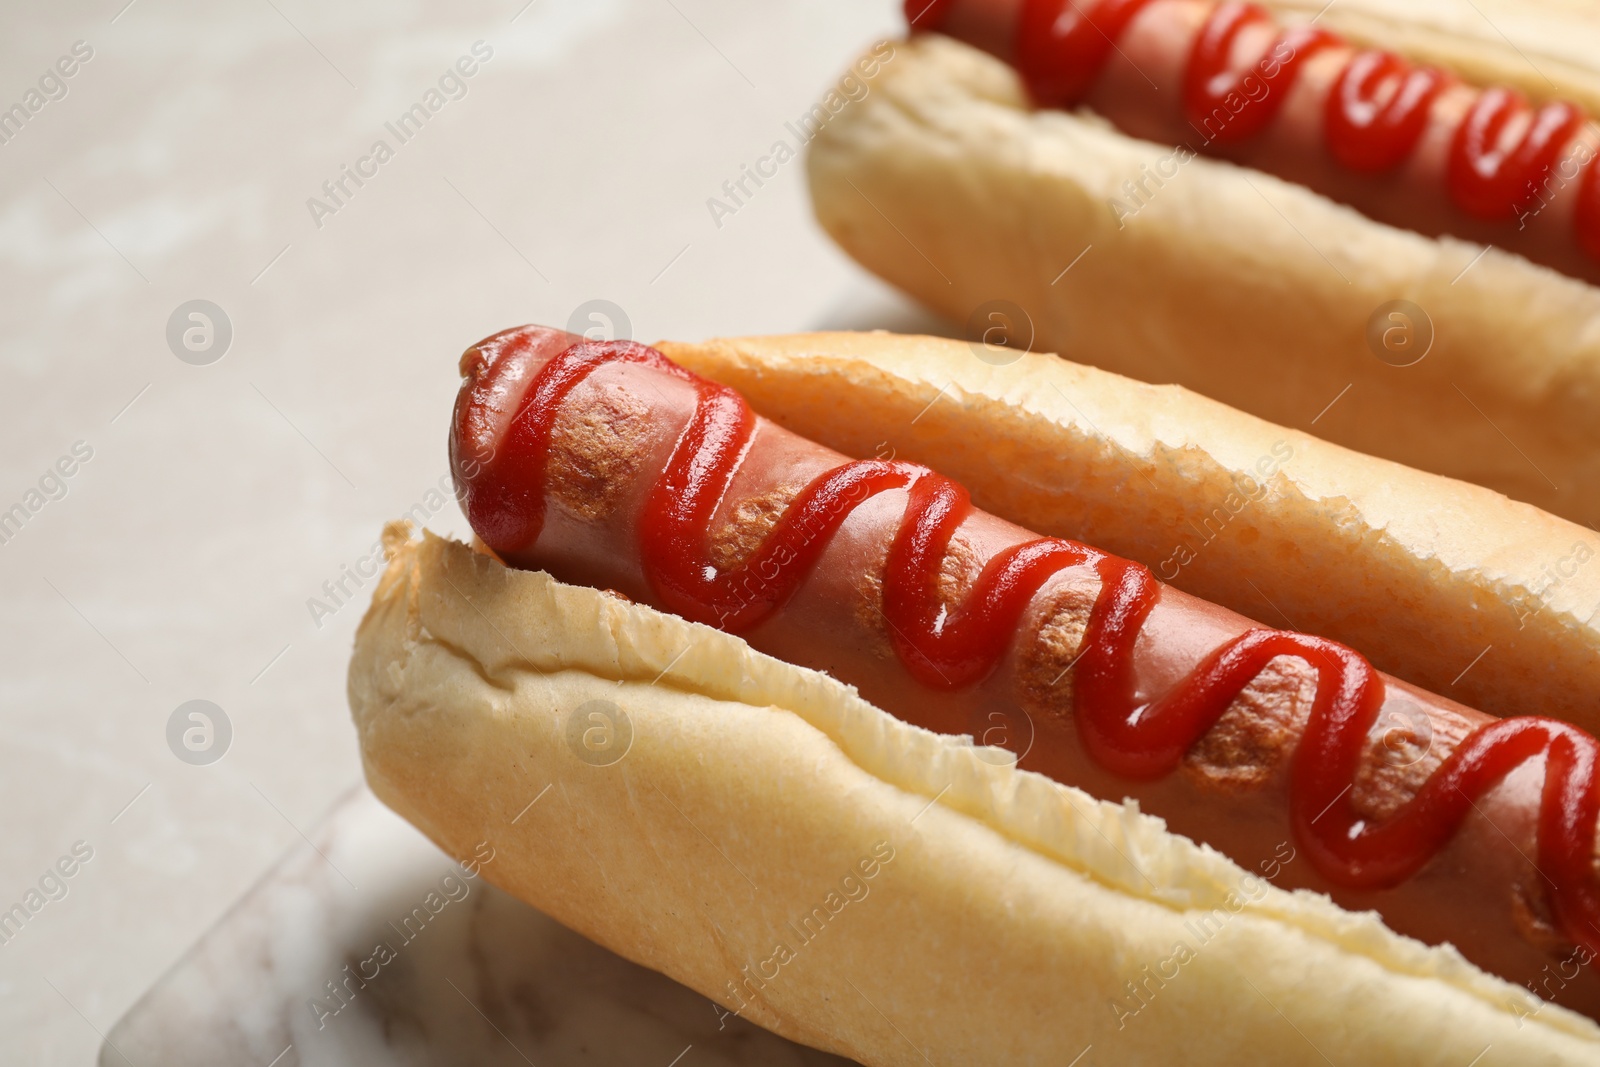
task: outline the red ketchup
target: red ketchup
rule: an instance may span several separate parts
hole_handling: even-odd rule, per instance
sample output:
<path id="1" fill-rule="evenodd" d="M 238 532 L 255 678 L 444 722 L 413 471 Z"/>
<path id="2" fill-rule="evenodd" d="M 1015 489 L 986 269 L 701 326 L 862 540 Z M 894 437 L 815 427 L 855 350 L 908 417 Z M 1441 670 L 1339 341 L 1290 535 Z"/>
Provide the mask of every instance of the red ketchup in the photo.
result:
<path id="1" fill-rule="evenodd" d="M 1201 28 L 1194 43 L 1184 76 L 1184 103 L 1188 120 L 1214 140 L 1237 143 L 1258 133 L 1276 116 L 1304 61 L 1318 51 L 1343 44 L 1338 37 L 1314 27 L 1294 28 L 1279 35 L 1260 62 L 1252 69 L 1237 72 L 1231 65 L 1231 52 L 1239 32 L 1250 25 L 1272 23 L 1271 15 L 1255 4 L 1227 2 L 1217 6 Z"/>
<path id="2" fill-rule="evenodd" d="M 1478 219 L 1508 222 L 1543 201 L 1543 193 L 1562 151 L 1587 120 L 1577 108 L 1560 101 L 1533 110 L 1519 94 L 1502 87 L 1483 90 L 1457 128 L 1449 151 L 1447 185 L 1452 202 L 1465 214 Z M 1254 68 L 1235 70 L 1231 54 L 1238 33 L 1249 26 L 1272 22 L 1272 15 L 1259 5 L 1228 0 L 1215 6 L 1195 37 L 1183 78 L 1184 115 L 1209 142 L 1236 143 L 1260 133 L 1278 113 L 1304 62 L 1319 51 L 1346 45 L 1339 36 L 1310 26 L 1293 27 L 1280 33 Z M 1433 102 L 1450 78 L 1434 68 L 1415 67 L 1393 52 L 1354 50 L 1328 96 L 1323 123 L 1323 142 L 1335 162 L 1362 173 L 1382 173 L 1407 161 L 1426 127 Z M 1015 65 L 1039 106 L 1069 108 L 1083 102 L 1116 47 L 1117 38 L 1151 0 L 1022 0 L 1014 46 Z M 1588 163 L 1578 191 L 1574 224 L 1576 239 L 1590 256 L 1600 261 L 1600 163 Z M 937 30 L 948 12 L 952 0 L 907 0 L 906 10 L 915 30 Z M 1502 134 L 1514 119 L 1524 127 L 1520 135 L 1502 144 Z"/>
<path id="3" fill-rule="evenodd" d="M 1049 107 L 1073 107 L 1086 96 L 1109 57 L 1115 43 L 1127 25 L 1151 0 L 1104 0 L 1098 3 L 1063 3 L 1024 3 L 1020 13 L 1015 43 L 1016 64 L 1036 102 Z"/>
<path id="4" fill-rule="evenodd" d="M 1569 103 L 1551 102 L 1529 115 L 1527 101 L 1519 94 L 1503 88 L 1488 88 L 1480 94 L 1456 131 L 1450 154 L 1449 183 L 1452 198 L 1465 213 L 1478 218 L 1504 222 L 1517 217 L 1519 205 L 1531 206 L 1536 200 L 1536 191 L 1555 165 L 1561 151 L 1583 123 L 1583 115 Z M 1502 144 L 1502 134 L 1507 124 L 1519 115 L 1527 115 L 1527 128 L 1520 138 L 1508 146 Z"/>
<path id="5" fill-rule="evenodd" d="M 1433 100 L 1445 84 L 1444 74 L 1430 67 L 1412 67 L 1396 54 L 1375 50 L 1356 51 L 1342 71 L 1328 99 L 1324 119 L 1326 145 L 1336 160 L 1348 168 L 1367 173 L 1379 173 L 1394 169 L 1410 155 L 1425 128 Z"/>
<path id="6" fill-rule="evenodd" d="M 940 601 L 937 581 L 954 533 L 973 508 L 964 488 L 924 467 L 897 461 L 854 461 L 825 472 L 800 491 L 751 557 L 733 570 L 715 567 L 708 549 L 708 529 L 755 429 L 755 417 L 740 394 L 674 364 L 656 350 L 634 342 L 579 342 L 548 361 L 530 383 L 494 457 L 481 467 L 454 455 L 455 475 L 471 524 L 495 552 L 512 556 L 533 546 L 543 526 L 545 474 L 554 420 L 567 394 L 596 369 L 612 361 L 649 367 L 694 387 L 696 407 L 643 507 L 639 549 L 645 577 L 658 604 L 685 617 L 736 632 L 754 627 L 784 605 L 805 579 L 829 539 L 855 507 L 886 490 L 905 489 L 910 498 L 887 556 L 882 605 L 899 659 L 923 686 L 948 690 L 974 685 L 994 670 L 1032 597 L 1051 576 L 1068 567 L 1093 567 L 1101 583 L 1075 667 L 1075 720 L 1087 752 L 1107 769 L 1129 779 L 1154 779 L 1171 773 L 1246 686 L 1278 655 L 1298 656 L 1317 671 L 1315 702 L 1291 763 L 1290 814 L 1294 833 L 1321 874 L 1336 884 L 1362 889 L 1390 888 L 1418 872 L 1449 840 L 1481 796 L 1528 759 L 1547 759 L 1538 828 L 1538 861 L 1557 921 L 1574 941 L 1600 951 L 1600 896 L 1591 870 L 1600 798 L 1596 791 L 1597 741 L 1577 727 L 1539 716 L 1496 720 L 1470 734 L 1403 808 L 1380 824 L 1365 822 L 1349 799 L 1367 739 L 1384 701 L 1384 681 L 1359 653 L 1328 639 L 1272 629 L 1252 629 L 1222 645 L 1168 692 L 1146 704 L 1137 703 L 1132 651 L 1162 588 L 1144 566 L 1062 538 L 1041 538 L 1009 548 L 987 561 L 962 605 L 950 612 Z M 495 374 L 514 364 L 529 341 L 513 336 L 476 386 L 492 393 Z"/>

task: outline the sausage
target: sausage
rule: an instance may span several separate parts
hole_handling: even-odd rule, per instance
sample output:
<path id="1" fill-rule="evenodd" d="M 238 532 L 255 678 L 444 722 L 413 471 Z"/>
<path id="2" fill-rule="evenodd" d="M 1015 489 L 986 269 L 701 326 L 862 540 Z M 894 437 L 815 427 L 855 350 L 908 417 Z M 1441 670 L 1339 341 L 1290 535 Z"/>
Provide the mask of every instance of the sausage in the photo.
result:
<path id="1" fill-rule="evenodd" d="M 1131 577 L 1149 583 L 1148 611 L 1125 647 L 1135 704 L 1148 711 L 1216 664 L 1219 649 L 1263 632 L 1249 619 L 1151 580 L 1141 567 L 1055 541 L 1081 562 L 1059 566 L 1028 596 L 1011 628 L 997 635 L 993 662 L 944 687 L 904 649 L 907 637 L 894 604 L 907 518 L 943 480 L 912 472 L 906 485 L 852 495 L 834 525 L 795 526 L 815 487 L 847 469 L 870 469 L 891 480 L 912 470 L 888 454 L 859 464 L 759 417 L 747 420 L 748 436 L 717 438 L 719 423 L 698 421 L 708 405 L 743 405 L 736 393 L 695 377 L 639 344 L 588 345 L 561 331 L 525 326 L 485 339 L 465 352 L 450 447 L 459 498 L 477 534 L 507 562 L 735 629 L 757 650 L 848 682 L 879 707 L 915 725 L 1013 749 L 1023 766 L 1113 802 L 1126 798 L 1282 887 L 1326 892 L 1347 909 L 1379 911 L 1393 929 L 1431 943 L 1452 942 L 1478 966 L 1591 1016 L 1600 1015 L 1600 982 L 1584 964 L 1594 953 L 1558 919 L 1540 841 L 1544 782 L 1560 746 L 1522 762 L 1477 793 L 1460 825 L 1416 871 L 1392 884 L 1360 884 L 1325 871 L 1294 807 L 1304 768 L 1295 756 L 1317 710 L 1319 658 L 1356 655 L 1324 641 L 1303 655 L 1272 655 L 1168 774 L 1116 773 L 1080 720 L 1096 677 L 1087 662 L 1104 634 L 1108 585 Z M 1347 803 L 1356 828 L 1382 824 L 1429 787 L 1482 730 L 1529 720 L 1499 720 L 1373 671 L 1376 717 L 1361 740 L 1350 784 L 1322 810 Z M 712 500 L 701 526 L 692 518 L 686 535 L 711 562 L 699 569 L 731 573 L 784 536 L 803 556 L 784 576 L 793 589 L 753 614 L 744 601 L 686 607 L 682 589 L 702 574 L 662 579 L 650 571 L 692 498 Z M 941 625 L 955 626 L 997 569 L 1045 540 L 993 515 L 962 510 L 932 572 Z M 719 448 L 731 458 L 726 487 L 689 488 L 673 478 L 712 479 L 710 461 L 676 465 L 680 448 L 699 458 Z M 1580 840 L 1586 893 L 1592 885 L 1595 815 L 1591 804 Z M 1594 767 L 1575 780 L 1594 795 Z M 758 579 L 751 601 L 769 594 Z"/>
<path id="2" fill-rule="evenodd" d="M 1407 87 L 1421 90 L 1423 74 L 1392 55 L 1355 49 L 1332 35 L 1309 28 L 1288 36 L 1258 9 L 1203 0 L 1150 0 L 1132 10 L 1079 101 L 1129 135 L 1221 158 L 1303 185 L 1378 221 L 1431 236 L 1447 235 L 1505 249 L 1573 277 L 1600 284 L 1600 245 L 1595 245 L 1597 192 L 1588 164 L 1600 149 L 1600 131 L 1567 105 L 1523 106 L 1503 90 L 1469 86 L 1445 72 L 1437 72 L 1414 142 L 1399 158 L 1339 161 L 1330 138 L 1329 100 L 1353 62 L 1369 76 L 1368 88 L 1380 103 Z M 1227 69 L 1239 76 L 1245 93 L 1273 114 L 1259 131 L 1229 130 L 1227 113 L 1215 110 L 1216 122 L 1200 119 L 1186 103 L 1186 77 L 1197 40 L 1208 26 L 1223 26 L 1231 18 L 1239 21 L 1227 53 Z M 938 29 L 1015 64 L 1029 65 L 1023 34 L 1037 42 L 1042 33 L 1035 20 L 1024 22 L 1029 8 L 1048 12 L 1050 4 L 1024 0 L 949 0 L 913 25 L 919 29 Z M 1505 168 L 1505 180 L 1515 186 L 1475 192 L 1452 169 L 1458 135 L 1480 101 L 1487 119 L 1495 102 L 1505 106 L 1500 127 L 1482 126 L 1481 152 L 1489 157 L 1520 144 L 1533 125 L 1550 140 L 1544 165 Z M 1157 193 L 1159 182 L 1134 174 L 1129 207 Z M 1077 0 L 1067 11 L 1092 10 L 1098 20 L 1120 0 Z M 1297 68 L 1270 85 L 1262 76 L 1299 51 Z M 925 0 L 907 0 L 909 10 Z"/>

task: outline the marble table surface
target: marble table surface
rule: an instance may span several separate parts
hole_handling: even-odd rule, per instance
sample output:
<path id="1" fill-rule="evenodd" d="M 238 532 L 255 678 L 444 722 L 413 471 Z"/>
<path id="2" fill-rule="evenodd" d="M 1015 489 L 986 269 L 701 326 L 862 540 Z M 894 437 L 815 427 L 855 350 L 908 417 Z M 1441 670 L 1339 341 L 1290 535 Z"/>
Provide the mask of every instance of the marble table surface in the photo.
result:
<path id="1" fill-rule="evenodd" d="M 648 1067 L 822 1067 L 852 1062 L 794 1044 L 726 1013 L 711 1001 L 665 977 L 621 959 L 500 891 L 450 859 L 361 786 L 355 788 L 176 964 L 106 1036 L 99 1067 L 365 1067 L 369 1065 L 516 1067 L 636 1064 Z"/>
<path id="2" fill-rule="evenodd" d="M 446 491 L 444 435 L 463 347 L 519 322 L 605 326 L 647 340 L 838 327 L 919 327 L 909 308 L 838 251 L 812 220 L 802 163 L 792 159 L 724 216 L 706 206 L 774 146 L 864 48 L 903 27 L 897 0 L 339 0 L 64 0 L 0 8 L 0 111 L 37 92 L 36 112 L 0 145 L 0 513 L 22 505 L 27 523 L 0 538 L 0 911 L 22 903 L 27 925 L 0 938 L 0 1064 L 79 1067 L 92 1061 L 120 1018 L 210 928 L 236 938 L 237 903 L 355 782 L 360 764 L 343 688 L 354 629 L 370 593 L 370 554 L 383 522 L 410 512 L 444 535 L 468 529 Z M 299 986 L 275 1001 L 236 985 L 293 945 L 312 953 L 321 921 L 313 894 L 285 886 L 275 935 L 208 976 L 187 1009 L 171 1036 L 237 1032 L 250 1057 L 200 1053 L 197 1062 L 266 1065 L 286 1044 L 328 1063 L 335 1045 L 295 1039 L 309 1018 Z M 708 1006 L 650 994 L 623 1031 L 662 1035 L 639 1062 L 667 1062 L 688 1043 L 709 1050 Z M 376 1016 L 381 997 L 411 995 L 405 969 L 330 1027 L 335 1044 L 467 1010 L 456 993 Z M 603 1000 L 568 999 L 540 965 L 522 985 L 549 992 L 550 1042 L 607 1040 Z M 339 864 L 363 890 L 406 895 L 444 870 L 425 850 L 393 876 Z M 537 1010 L 474 995 L 495 1022 L 517 1019 L 516 1044 L 542 1050 Z M 438 108 L 401 144 L 386 126 L 421 102 Z M 519 910 L 518 944 L 571 945 Z M 440 927 L 507 906 L 476 890 Z M 178 1059 L 135 1055 L 149 1010 L 130 1019 L 125 1049 L 144 1065 Z M 212 333 L 183 339 L 197 300 L 211 306 Z M 442 961 L 436 970 L 473 996 L 477 971 Z M 395 150 L 373 176 L 366 158 L 380 138 Z M 431 973 L 420 943 L 397 965 Z M 597 976 L 617 964 L 570 949 Z M 344 167 L 368 167 L 363 185 L 344 178 Z M 299 997 L 284 1023 L 264 1020 Z"/>

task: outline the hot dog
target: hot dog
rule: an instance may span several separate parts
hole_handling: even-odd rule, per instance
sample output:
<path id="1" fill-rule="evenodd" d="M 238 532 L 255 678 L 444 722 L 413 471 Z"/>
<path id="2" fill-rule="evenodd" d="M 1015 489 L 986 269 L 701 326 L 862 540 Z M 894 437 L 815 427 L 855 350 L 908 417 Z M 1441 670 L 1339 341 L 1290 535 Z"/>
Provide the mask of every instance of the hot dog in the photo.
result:
<path id="1" fill-rule="evenodd" d="M 1354 47 L 1339 35 L 1311 24 L 1286 28 L 1264 8 L 1230 0 L 1119 0 L 1081 5 L 1063 0 L 956 0 L 941 11 L 923 12 L 926 0 L 907 0 L 907 14 L 915 28 L 946 31 L 1018 67 L 1037 102 L 1050 107 L 1088 106 L 1130 136 L 1216 155 L 1305 186 L 1379 221 L 1433 236 L 1445 234 L 1507 249 L 1576 278 L 1600 281 L 1600 180 L 1593 165 L 1600 134 L 1579 108 L 1559 99 L 1534 108 L 1520 92 L 1504 86 L 1474 87 L 1444 69 L 1410 63 L 1393 52 Z"/>
<path id="2" fill-rule="evenodd" d="M 853 256 L 946 316 L 965 324 L 1001 299 L 1013 337 L 1151 381 L 1176 381 L 1253 412 L 1365 451 L 1489 486 L 1586 524 L 1600 477 L 1595 396 L 1600 394 L 1600 173 L 1592 64 L 1578 70 L 1549 58 L 1554 42 L 1600 38 L 1592 18 L 1540 3 L 1481 11 L 1450 0 L 1422 9 L 1364 1 L 1348 12 L 1206 0 L 955 0 L 933 5 L 909 0 L 910 39 L 870 82 L 874 91 L 827 124 L 813 143 L 808 166 L 819 220 Z"/>
<path id="3" fill-rule="evenodd" d="M 1210 845 L 1248 869 L 1269 869 L 1279 886 L 1325 892 L 1350 910 L 1376 909 L 1393 929 L 1431 943 L 1449 942 L 1480 967 L 1593 1017 L 1600 1012 L 1600 985 L 1583 966 L 1553 982 L 1550 969 L 1600 948 L 1593 855 L 1600 807 L 1592 736 L 1549 718 L 1495 719 L 1374 671 L 1356 651 L 1325 639 L 1269 629 L 1156 581 L 1144 567 L 1062 538 L 1043 538 L 971 507 L 963 489 L 929 469 L 888 456 L 853 461 L 754 415 L 740 395 L 632 342 L 595 342 L 530 326 L 500 333 L 467 350 L 451 437 L 452 466 L 463 508 L 486 550 L 508 563 L 740 635 L 756 651 L 837 678 L 898 719 L 942 734 L 1000 735 L 1017 750 L 1020 766 L 1113 802 L 1129 796 L 1177 832 Z M 352 671 L 352 696 L 374 785 L 404 771 L 392 788 L 413 808 L 431 787 L 367 735 L 401 666 L 379 650 L 368 619 Z M 373 615 L 417 599 L 416 557 L 410 554 L 380 590 Z M 425 677 L 424 704 L 452 703 L 450 684 Z M 472 596 L 461 594 L 507 645 L 518 645 Z M 394 622 L 421 635 L 438 622 Z M 458 656 L 456 638 L 440 635 L 441 647 Z M 419 820 L 435 833 L 439 812 Z"/>
<path id="4" fill-rule="evenodd" d="M 465 353 L 453 463 L 465 512 L 479 535 L 507 563 L 600 588 L 745 636 L 756 649 L 850 682 L 873 704 L 923 728 L 959 735 L 988 717 L 1034 739 L 1021 765 L 1113 801 L 1129 794 L 1175 829 L 1252 867 L 1288 839 L 1320 857 L 1287 878 L 1357 909 L 1376 908 L 1394 929 L 1433 943 L 1450 940 L 1478 965 L 1522 984 L 1536 979 L 1554 955 L 1600 947 L 1600 910 L 1587 912 L 1596 827 L 1595 741 L 1587 734 L 1550 719 L 1496 720 L 1382 675 L 1342 645 L 1271 630 L 1156 582 L 1146 569 L 1061 539 L 1042 539 L 972 507 L 964 489 L 916 465 L 848 459 L 753 415 L 739 394 L 692 375 L 641 344 L 581 344 L 575 336 L 535 328 L 495 335 Z M 1569 793 L 1584 796 L 1577 859 L 1557 859 L 1540 796 L 1551 796 L 1566 760 Z M 1600 1015 L 1600 983 L 1590 974 L 1561 990 L 1560 1001 Z M 1362 853 L 1340 849 L 1370 824 L 1399 841 Z M 1545 879 L 1576 864 L 1583 878 L 1556 886 L 1559 918 L 1549 910 Z M 1406 724 L 1400 753 L 1386 747 L 1380 719 Z"/>

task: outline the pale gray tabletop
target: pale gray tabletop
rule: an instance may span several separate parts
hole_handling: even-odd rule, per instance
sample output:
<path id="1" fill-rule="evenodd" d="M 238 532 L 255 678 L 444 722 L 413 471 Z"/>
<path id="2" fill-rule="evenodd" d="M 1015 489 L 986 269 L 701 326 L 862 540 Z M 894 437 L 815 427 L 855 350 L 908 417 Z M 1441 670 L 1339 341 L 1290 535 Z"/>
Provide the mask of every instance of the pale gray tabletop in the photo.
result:
<path id="1" fill-rule="evenodd" d="M 342 687 L 352 633 L 370 590 L 371 550 L 383 521 L 409 511 L 443 533 L 465 529 L 445 486 L 444 434 L 460 350 L 483 335 L 523 321 L 611 323 L 642 339 L 920 322 L 915 312 L 844 259 L 812 222 L 800 161 L 785 162 L 726 214 L 707 205 L 774 147 L 859 49 L 900 27 L 893 0 L 472 0 L 450 4 L 75 0 L 6 7 L 0 45 L 0 108 L 22 107 L 0 130 L 0 511 L 13 517 L 0 527 L 0 906 L 23 914 L 0 933 L 0 1063 L 88 1064 L 117 1020 L 359 780 L 358 759 Z"/>

